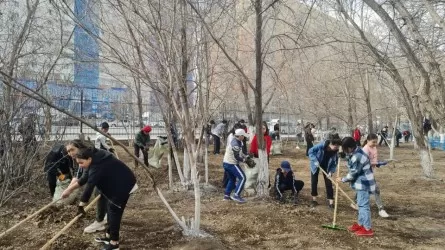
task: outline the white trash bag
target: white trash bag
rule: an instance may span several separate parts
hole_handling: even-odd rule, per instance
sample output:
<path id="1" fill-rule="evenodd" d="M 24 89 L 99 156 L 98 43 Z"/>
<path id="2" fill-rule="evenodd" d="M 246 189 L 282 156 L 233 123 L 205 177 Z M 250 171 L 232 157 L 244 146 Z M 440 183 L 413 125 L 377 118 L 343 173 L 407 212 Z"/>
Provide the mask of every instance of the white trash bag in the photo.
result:
<path id="1" fill-rule="evenodd" d="M 282 142 L 279 140 L 274 140 L 276 141 L 272 141 L 271 154 L 274 155 L 280 155 L 284 154 L 282 152 Z"/>
<path id="2" fill-rule="evenodd" d="M 58 180 L 57 181 L 55 191 L 53 198 L 53 201 L 57 201 L 56 204 L 65 204 L 65 205 L 69 204 L 73 204 L 77 196 L 78 190 L 76 190 L 68 197 L 64 199 L 61 199 L 62 194 L 65 189 L 67 189 L 71 182 L 71 179 L 66 179 L 62 181 Z"/>

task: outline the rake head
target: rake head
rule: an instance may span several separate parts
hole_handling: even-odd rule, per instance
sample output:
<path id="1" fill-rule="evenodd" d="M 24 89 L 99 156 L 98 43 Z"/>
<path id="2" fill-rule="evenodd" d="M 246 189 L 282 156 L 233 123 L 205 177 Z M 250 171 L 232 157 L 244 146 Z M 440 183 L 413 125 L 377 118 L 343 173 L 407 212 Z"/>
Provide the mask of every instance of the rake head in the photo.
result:
<path id="1" fill-rule="evenodd" d="M 346 228 L 333 224 L 329 224 L 331 225 L 322 225 L 323 229 L 324 228 L 335 230 L 346 230 Z"/>

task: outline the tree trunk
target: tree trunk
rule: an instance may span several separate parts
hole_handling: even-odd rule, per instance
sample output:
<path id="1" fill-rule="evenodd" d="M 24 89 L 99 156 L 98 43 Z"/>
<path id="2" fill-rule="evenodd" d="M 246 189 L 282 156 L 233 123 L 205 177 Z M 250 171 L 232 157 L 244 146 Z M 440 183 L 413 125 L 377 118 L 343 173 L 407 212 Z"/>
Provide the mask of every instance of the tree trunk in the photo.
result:
<path id="1" fill-rule="evenodd" d="M 371 87 L 369 79 L 369 73 L 367 69 L 366 74 L 366 88 L 364 88 L 365 99 L 367 111 L 367 118 L 368 132 L 370 133 L 374 133 L 373 122 L 373 116 L 371 104 L 371 94 L 370 96 L 371 91 Z"/>
<path id="2" fill-rule="evenodd" d="M 379 4 L 374 0 L 363 0 L 382 20 L 394 36 L 398 42 L 402 51 L 404 52 L 408 60 L 416 67 L 423 79 L 418 95 L 420 95 L 421 107 L 432 115 L 432 118 L 436 120 L 441 124 L 445 124 L 445 114 L 444 116 L 445 107 L 443 103 L 445 96 L 445 88 L 443 85 L 443 79 L 439 68 L 439 64 L 430 61 L 432 72 L 427 71 L 413 49 L 409 44 L 406 38 L 393 20 L 380 4 Z M 421 40 L 424 38 L 421 36 L 416 36 Z M 430 75 L 435 79 L 431 81 Z M 410 28 L 415 31 L 415 26 Z M 407 22 L 411 23 L 408 19 Z"/>
<path id="3" fill-rule="evenodd" d="M 259 162 L 260 162 L 258 179 L 257 192 L 258 197 L 268 197 L 269 175 L 269 170 L 267 160 L 267 154 L 265 150 L 264 134 L 262 132 L 262 73 L 263 67 L 262 44 L 262 26 L 263 22 L 262 13 L 262 0 L 255 0 L 254 5 L 256 20 L 255 43 L 255 53 L 256 71 L 255 88 L 254 92 L 255 94 L 255 106 L 256 130 L 259 148 L 258 152 L 259 154 Z"/>
<path id="4" fill-rule="evenodd" d="M 396 131 L 398 120 L 398 114 L 397 114 L 394 122 L 393 129 L 392 137 L 391 141 L 390 150 L 390 159 L 393 160 L 394 160 L 394 151 L 396 140 Z"/>
<path id="5" fill-rule="evenodd" d="M 135 82 L 136 93 L 137 101 L 138 115 L 139 127 L 142 129 L 144 127 L 143 114 L 143 108 L 142 104 L 143 100 L 142 99 L 141 86 L 140 79 L 136 77 Z"/>

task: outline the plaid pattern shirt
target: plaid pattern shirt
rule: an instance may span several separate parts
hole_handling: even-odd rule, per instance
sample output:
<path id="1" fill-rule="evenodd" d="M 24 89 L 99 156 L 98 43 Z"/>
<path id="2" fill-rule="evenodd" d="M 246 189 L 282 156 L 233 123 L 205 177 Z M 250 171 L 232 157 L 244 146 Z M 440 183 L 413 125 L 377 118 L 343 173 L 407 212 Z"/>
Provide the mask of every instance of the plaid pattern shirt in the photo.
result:
<path id="1" fill-rule="evenodd" d="M 348 158 L 348 167 L 349 171 L 346 177 L 342 178 L 344 182 L 351 182 L 351 187 L 355 190 L 370 191 L 368 192 L 374 193 L 376 189 L 376 184 L 372 170 L 369 158 L 360 147 L 357 147 Z"/>

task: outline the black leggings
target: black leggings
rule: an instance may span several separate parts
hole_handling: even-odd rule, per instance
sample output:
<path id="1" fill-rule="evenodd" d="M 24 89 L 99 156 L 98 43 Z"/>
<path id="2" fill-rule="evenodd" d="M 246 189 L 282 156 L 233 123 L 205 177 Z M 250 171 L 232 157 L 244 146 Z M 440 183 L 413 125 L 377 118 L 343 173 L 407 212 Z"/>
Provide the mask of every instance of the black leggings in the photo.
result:
<path id="1" fill-rule="evenodd" d="M 214 152 L 212 153 L 216 154 L 219 154 L 220 152 L 220 137 L 216 135 L 212 134 L 214 142 Z"/>
<path id="2" fill-rule="evenodd" d="M 144 163 L 147 167 L 149 165 L 148 162 L 148 151 L 144 150 L 144 148 L 139 146 L 136 144 L 134 144 L 134 152 L 135 156 L 139 158 L 140 154 L 140 151 L 142 151 Z M 138 164 L 137 160 L 136 162 L 135 160 L 135 166 L 139 165 Z"/>
<path id="3" fill-rule="evenodd" d="M 129 198 L 129 194 L 125 197 L 123 197 L 119 199 L 119 204 L 114 204 L 114 202 L 110 201 L 108 203 L 108 207 L 107 211 L 108 215 L 108 225 L 107 232 L 110 236 L 110 239 L 114 241 L 119 241 L 119 236 L 120 226 L 124 210 L 126 206 L 127 202 Z"/>
<path id="4" fill-rule="evenodd" d="M 318 184 L 319 168 L 317 168 L 317 170 L 314 175 L 311 172 L 311 195 L 314 197 L 318 196 L 318 192 L 317 188 Z M 328 179 L 326 175 L 322 174 L 324 178 L 325 184 L 326 189 L 327 199 L 333 199 L 333 189 L 332 182 Z M 327 172 L 325 168 L 322 169 L 325 170 Z"/>
<path id="5" fill-rule="evenodd" d="M 275 186 L 276 199 L 281 199 L 283 195 L 283 192 L 287 190 L 291 190 L 294 195 L 294 190 L 292 186 L 293 185 L 290 185 L 282 184 L 277 187 Z M 304 182 L 300 180 L 294 180 L 294 186 L 297 191 L 297 194 L 301 191 L 304 186 Z"/>
<path id="6" fill-rule="evenodd" d="M 308 156 L 308 152 L 313 146 L 313 142 L 311 141 L 307 141 L 306 156 Z"/>

